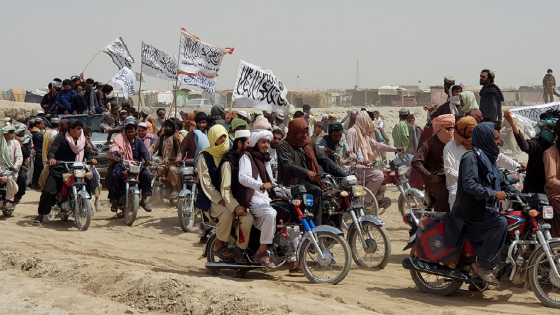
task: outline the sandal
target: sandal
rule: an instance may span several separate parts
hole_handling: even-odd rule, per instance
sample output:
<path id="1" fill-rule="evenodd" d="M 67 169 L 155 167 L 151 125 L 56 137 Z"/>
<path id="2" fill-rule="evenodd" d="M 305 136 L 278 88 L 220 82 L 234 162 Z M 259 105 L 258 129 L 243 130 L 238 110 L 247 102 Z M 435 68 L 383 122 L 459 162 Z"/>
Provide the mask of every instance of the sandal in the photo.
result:
<path id="1" fill-rule="evenodd" d="M 484 281 L 489 284 L 492 285 L 499 287 L 500 285 L 499 281 L 496 278 L 493 274 L 491 270 L 488 269 L 483 267 L 481 268 L 475 268 L 475 267 L 471 265 L 473 272 L 478 276 Z"/>
<path id="2" fill-rule="evenodd" d="M 235 251 L 234 252 L 234 258 L 236 263 L 243 264 L 247 264 L 248 262 L 247 257 L 246 259 L 245 251 L 243 250 L 237 250 Z"/>
<path id="3" fill-rule="evenodd" d="M 265 267 L 270 268 L 274 268 L 277 266 L 270 260 L 270 256 L 268 255 L 268 251 L 266 251 L 259 254 L 254 255 L 254 259 L 258 261 L 262 265 Z"/>
<path id="4" fill-rule="evenodd" d="M 234 258 L 234 253 L 233 253 L 225 246 L 223 246 L 216 250 L 214 250 L 214 252 L 220 259 L 227 260 L 232 260 L 230 259 Z"/>
<path id="5" fill-rule="evenodd" d="M 34 219 L 33 224 L 36 225 L 41 225 L 41 224 L 43 221 L 43 215 L 39 215 Z"/>
<path id="6" fill-rule="evenodd" d="M 139 205 L 147 212 L 152 212 L 152 210 L 147 203 L 148 202 L 140 202 Z"/>

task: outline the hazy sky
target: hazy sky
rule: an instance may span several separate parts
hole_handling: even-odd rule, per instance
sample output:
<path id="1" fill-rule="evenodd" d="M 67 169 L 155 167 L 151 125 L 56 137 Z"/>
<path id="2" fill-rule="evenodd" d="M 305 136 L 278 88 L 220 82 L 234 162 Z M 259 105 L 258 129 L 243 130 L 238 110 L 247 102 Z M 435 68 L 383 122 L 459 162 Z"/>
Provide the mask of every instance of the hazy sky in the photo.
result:
<path id="1" fill-rule="evenodd" d="M 375 88 L 391 84 L 419 84 L 423 87 L 442 83 L 444 76 L 453 76 L 465 85 L 477 85 L 480 70 L 485 67 L 495 70 L 497 83 L 501 88 L 540 83 L 549 66 L 560 73 L 560 42 L 556 33 L 560 1 L 519 1 L 505 0 L 483 1 L 412 1 L 354 1 L 308 0 L 280 1 L 165 1 L 129 0 L 107 1 L 57 1 L 30 0 L 26 1 L 3 1 L 0 22 L 2 41 L 0 52 L 0 90 L 15 88 L 31 89 L 46 86 L 54 77 L 67 78 L 82 71 L 90 59 L 101 49 L 117 37 L 122 37 L 136 61 L 132 70 L 140 71 L 140 49 L 142 41 L 177 55 L 181 26 L 204 41 L 222 47 L 235 47 L 234 54 L 224 56 L 217 89 L 233 89 L 240 59 L 272 70 L 291 91 L 296 89 L 299 74 L 299 89 L 353 88 L 356 75 L 356 59 L 360 60 L 360 88 Z M 86 71 L 85 76 L 108 82 L 118 70 L 108 55 L 100 53 Z M 148 77 L 141 89 L 169 89 L 170 82 Z"/>

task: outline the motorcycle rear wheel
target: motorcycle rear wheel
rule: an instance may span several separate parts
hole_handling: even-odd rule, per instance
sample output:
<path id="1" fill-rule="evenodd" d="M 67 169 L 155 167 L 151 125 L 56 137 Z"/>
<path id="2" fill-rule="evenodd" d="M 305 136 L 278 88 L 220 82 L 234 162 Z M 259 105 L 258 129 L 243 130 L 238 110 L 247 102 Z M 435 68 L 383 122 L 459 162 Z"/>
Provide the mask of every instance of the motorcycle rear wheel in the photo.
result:
<path id="1" fill-rule="evenodd" d="M 123 210 L 123 217 L 124 221 L 127 226 L 131 226 L 134 222 L 136 218 L 138 212 L 139 204 L 139 197 L 138 195 L 131 192 L 129 192 L 128 201 L 128 207 L 125 206 Z"/>
<path id="2" fill-rule="evenodd" d="M 348 243 L 342 236 L 329 232 L 318 232 L 316 235 L 317 241 L 325 257 L 329 258 L 329 261 L 321 261 L 315 247 L 310 239 L 306 239 L 303 243 L 300 249 L 299 260 L 299 264 L 308 280 L 314 283 L 323 283 L 336 284 L 342 281 L 347 275 L 350 269 L 352 262 L 352 255 Z M 330 271 L 334 271 L 332 277 L 325 276 L 325 272 Z"/>
<path id="3" fill-rule="evenodd" d="M 213 274 L 218 276 L 227 277 L 235 277 L 240 278 L 244 277 L 248 270 L 243 270 L 232 268 L 230 269 L 210 269 Z M 216 234 L 213 234 L 207 242 L 206 246 L 206 250 L 207 262 L 222 262 L 222 258 L 218 257 L 214 250 L 214 245 L 216 241 Z M 229 243 L 226 245 L 230 251 L 234 250 L 236 243 L 232 236 Z"/>
<path id="4" fill-rule="evenodd" d="M 365 249 L 359 236 L 357 229 L 353 224 L 348 235 L 348 243 L 349 243 L 353 259 L 358 266 L 362 268 L 378 268 L 383 269 L 388 263 L 391 256 L 391 242 L 388 234 L 386 230 L 383 226 L 378 226 L 371 222 L 362 222 L 362 234 L 366 242 L 366 247 Z"/>
<path id="5" fill-rule="evenodd" d="M 190 232 L 193 228 L 195 216 L 195 212 L 192 208 L 192 197 L 188 194 L 187 197 L 179 199 L 177 209 L 178 207 L 178 216 L 179 222 L 181 227 L 184 232 Z"/>
<path id="6" fill-rule="evenodd" d="M 425 273 L 420 272 L 415 270 L 410 270 L 410 272 L 412 279 L 418 288 L 421 292 L 440 295 L 445 296 L 449 296 L 455 293 L 459 290 L 463 283 L 463 282 L 456 280 L 451 279 L 436 275 Z M 414 257 L 414 249 L 412 249 L 410 255 Z"/>
<path id="7" fill-rule="evenodd" d="M 77 198 L 77 202 L 74 209 L 74 216 L 76 225 L 80 231 L 84 231 L 88 229 L 90 224 L 93 211 L 93 205 L 91 200 L 78 195 Z"/>
<path id="8" fill-rule="evenodd" d="M 528 274 L 532 289 L 536 297 L 545 305 L 552 308 L 560 308 L 560 279 L 555 278 L 545 252 L 541 246 L 534 255 L 530 263 L 529 273 Z M 555 262 L 558 269 L 560 269 L 560 243 L 551 243 L 550 248 Z"/>

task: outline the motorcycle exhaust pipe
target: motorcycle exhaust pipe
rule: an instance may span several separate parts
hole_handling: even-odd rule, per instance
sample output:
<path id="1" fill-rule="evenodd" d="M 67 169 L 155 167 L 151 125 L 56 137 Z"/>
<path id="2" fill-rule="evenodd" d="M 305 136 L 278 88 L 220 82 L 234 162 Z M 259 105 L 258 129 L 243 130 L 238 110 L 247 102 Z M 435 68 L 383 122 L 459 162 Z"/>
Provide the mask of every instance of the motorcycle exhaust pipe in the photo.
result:
<path id="1" fill-rule="evenodd" d="M 470 277 L 466 274 L 460 271 L 451 269 L 450 267 L 440 265 L 436 263 L 429 262 L 423 261 L 414 257 L 408 257 L 403 260 L 402 264 L 403 268 L 410 270 L 415 270 L 420 272 L 424 272 L 430 274 L 437 275 L 465 282 L 469 282 L 471 281 Z"/>

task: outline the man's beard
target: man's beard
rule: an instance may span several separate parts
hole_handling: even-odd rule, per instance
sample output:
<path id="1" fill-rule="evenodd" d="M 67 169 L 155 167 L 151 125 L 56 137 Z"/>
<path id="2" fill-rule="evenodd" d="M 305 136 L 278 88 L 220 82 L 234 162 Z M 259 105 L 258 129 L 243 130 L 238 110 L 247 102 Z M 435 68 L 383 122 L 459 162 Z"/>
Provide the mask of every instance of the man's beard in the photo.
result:
<path id="1" fill-rule="evenodd" d="M 485 85 L 488 83 L 486 81 L 480 80 L 479 83 L 481 85 Z"/>
<path id="2" fill-rule="evenodd" d="M 274 143 L 272 143 L 271 141 L 270 146 L 272 149 L 276 149 L 278 144 Z"/>

